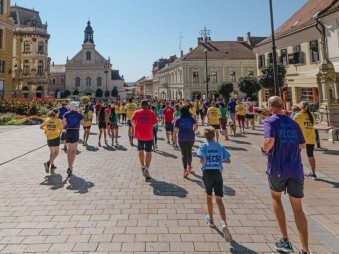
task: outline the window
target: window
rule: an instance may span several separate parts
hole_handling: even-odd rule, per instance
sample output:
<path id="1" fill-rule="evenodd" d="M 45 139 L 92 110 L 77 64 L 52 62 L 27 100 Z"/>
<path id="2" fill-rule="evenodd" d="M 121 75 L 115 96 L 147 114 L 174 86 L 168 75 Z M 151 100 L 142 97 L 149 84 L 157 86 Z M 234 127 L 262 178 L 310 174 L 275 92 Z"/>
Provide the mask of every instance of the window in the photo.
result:
<path id="1" fill-rule="evenodd" d="M 3 15 L 4 13 L 4 0 L 0 0 L 0 15 Z"/>
<path id="2" fill-rule="evenodd" d="M 54 77 L 52 80 L 52 84 L 55 84 L 56 81 Z"/>
<path id="3" fill-rule="evenodd" d="M 86 87 L 91 87 L 91 79 L 92 78 L 88 77 L 86 79 Z"/>
<path id="4" fill-rule="evenodd" d="M 98 88 L 100 86 L 102 86 L 102 79 L 103 78 L 99 77 L 97 79 L 97 84 Z"/>
<path id="5" fill-rule="evenodd" d="M 0 73 L 5 73 L 5 61 L 0 60 Z"/>
<path id="6" fill-rule="evenodd" d="M 313 95 L 312 88 L 299 88 L 299 101 L 305 101 L 312 102 L 313 100 Z"/>
<path id="7" fill-rule="evenodd" d="M 289 64 L 301 64 L 302 62 L 302 54 L 301 50 L 300 45 L 296 45 L 294 46 L 293 47 L 293 53 L 288 55 L 289 60 Z"/>
<path id="8" fill-rule="evenodd" d="M 318 41 L 316 40 L 312 41 L 310 41 L 310 52 L 311 57 L 310 61 L 312 62 L 316 62 L 319 61 L 319 54 Z"/>
<path id="9" fill-rule="evenodd" d="M 75 80 L 75 85 L 76 87 L 80 87 L 80 77 L 76 77 Z"/>
<path id="10" fill-rule="evenodd" d="M 211 75 L 211 81 L 214 82 L 218 82 L 217 77 L 217 73 L 216 72 L 212 72 Z"/>
<path id="11" fill-rule="evenodd" d="M 4 32 L 3 34 L 3 29 L 0 29 L 0 49 L 3 49 L 3 38 L 4 40 L 3 36 Z"/>
<path id="12" fill-rule="evenodd" d="M 88 51 L 86 53 L 86 60 L 91 60 L 91 53 L 92 52 Z"/>
<path id="13" fill-rule="evenodd" d="M 284 65 L 288 65 L 288 64 L 287 49 L 281 49 L 281 51 L 280 62 Z"/>
<path id="14" fill-rule="evenodd" d="M 259 55 L 258 60 L 258 65 L 259 69 L 262 69 L 265 65 L 265 55 Z"/>
<path id="15" fill-rule="evenodd" d="M 64 78 L 61 78 L 61 84 L 64 84 Z"/>
<path id="16" fill-rule="evenodd" d="M 273 63 L 273 53 L 268 53 L 268 56 L 267 63 Z"/>
<path id="17" fill-rule="evenodd" d="M 39 41 L 38 44 L 38 53 L 42 53 L 40 54 L 44 53 L 44 43 L 41 41 Z"/>
<path id="18" fill-rule="evenodd" d="M 194 83 L 198 83 L 199 81 L 199 73 L 197 72 L 193 72 L 193 81 Z"/>
<path id="19" fill-rule="evenodd" d="M 40 76 L 41 75 L 44 73 L 43 67 L 44 69 L 44 66 L 43 61 L 39 61 L 38 64 L 38 68 L 37 72 Z"/>
<path id="20" fill-rule="evenodd" d="M 24 53 L 30 53 L 30 42 L 28 41 L 24 41 Z"/>
<path id="21" fill-rule="evenodd" d="M 24 61 L 23 70 L 24 75 L 25 74 L 29 74 L 30 70 L 30 65 L 28 60 L 26 60 Z"/>
<path id="22" fill-rule="evenodd" d="M 236 75 L 234 71 L 231 71 L 230 74 L 230 81 L 232 82 L 236 82 Z"/>

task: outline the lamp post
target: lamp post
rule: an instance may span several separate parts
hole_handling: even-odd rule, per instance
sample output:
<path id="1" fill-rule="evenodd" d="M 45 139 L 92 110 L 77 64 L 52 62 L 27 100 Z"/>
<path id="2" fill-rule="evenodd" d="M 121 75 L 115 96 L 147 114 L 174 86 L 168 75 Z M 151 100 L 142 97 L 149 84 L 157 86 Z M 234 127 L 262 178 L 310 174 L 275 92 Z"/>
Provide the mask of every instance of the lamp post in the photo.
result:
<path id="1" fill-rule="evenodd" d="M 206 74 L 205 72 L 206 81 L 205 79 L 206 85 L 206 100 L 208 100 L 209 96 L 208 81 L 209 83 L 208 68 L 208 54 L 207 56 L 208 51 L 207 47 L 207 43 L 210 39 L 210 37 L 211 31 L 206 28 L 206 25 L 203 30 L 200 31 L 200 34 L 204 40 L 204 44 L 205 50 L 204 48 L 205 58 L 205 68 Z"/>
<path id="2" fill-rule="evenodd" d="M 208 85 L 209 81 L 208 70 L 208 57 L 207 52 L 208 52 L 207 48 L 204 49 L 205 57 L 205 68 L 206 74 L 205 72 L 206 80 L 206 100 L 208 100 L 209 96 L 209 89 Z"/>
<path id="3" fill-rule="evenodd" d="M 108 92 L 107 85 L 108 81 L 107 83 L 107 78 L 109 66 L 108 62 L 106 62 L 106 64 L 104 66 L 104 72 L 106 76 L 106 89 L 105 93 L 106 101 L 107 103 L 109 94 Z"/>
<path id="4" fill-rule="evenodd" d="M 274 85 L 274 92 L 276 96 L 279 96 L 279 86 L 278 81 L 279 83 L 278 75 L 276 53 L 275 37 L 274 32 L 274 28 L 273 13 L 272 0 L 269 0 L 270 8 L 270 16 L 271 24 L 272 42 L 272 48 L 273 66 Z"/>

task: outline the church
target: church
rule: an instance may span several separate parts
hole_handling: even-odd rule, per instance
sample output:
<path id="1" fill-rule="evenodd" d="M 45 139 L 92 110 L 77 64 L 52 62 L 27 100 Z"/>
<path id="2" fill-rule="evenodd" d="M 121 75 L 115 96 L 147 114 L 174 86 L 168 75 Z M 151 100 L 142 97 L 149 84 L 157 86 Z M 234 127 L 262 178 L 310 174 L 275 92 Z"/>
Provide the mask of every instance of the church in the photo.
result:
<path id="1" fill-rule="evenodd" d="M 88 21 L 87 26 L 84 32 L 84 39 L 82 49 L 72 58 L 67 60 L 65 67 L 65 76 L 66 80 L 65 85 L 65 93 L 70 95 L 85 96 L 83 95 L 91 96 L 94 98 L 102 98 L 111 99 L 116 98 L 125 99 L 124 84 L 124 77 L 119 75 L 119 70 L 112 69 L 112 65 L 109 56 L 106 60 L 95 48 L 93 32 L 90 21 Z"/>

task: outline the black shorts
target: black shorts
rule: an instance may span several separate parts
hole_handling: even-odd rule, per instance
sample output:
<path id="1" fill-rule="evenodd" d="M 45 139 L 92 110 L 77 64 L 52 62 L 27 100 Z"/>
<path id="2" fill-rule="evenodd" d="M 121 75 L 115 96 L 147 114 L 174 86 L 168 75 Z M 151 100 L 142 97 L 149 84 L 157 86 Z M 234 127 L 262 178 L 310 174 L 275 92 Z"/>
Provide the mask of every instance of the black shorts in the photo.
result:
<path id="1" fill-rule="evenodd" d="M 132 122 L 131 124 L 131 120 L 128 120 L 127 123 L 129 127 L 133 127 Z"/>
<path id="2" fill-rule="evenodd" d="M 214 189 L 215 196 L 223 197 L 223 180 L 221 172 L 217 169 L 212 169 L 214 170 L 203 170 L 203 174 L 202 179 L 204 183 L 205 187 L 206 194 L 208 195 L 212 195 Z"/>
<path id="3" fill-rule="evenodd" d="M 169 122 L 165 122 L 165 130 L 168 132 L 173 132 L 174 128 L 174 127 L 173 123 Z"/>
<path id="4" fill-rule="evenodd" d="M 220 124 L 216 125 L 212 125 L 210 126 L 217 130 L 220 129 Z"/>
<path id="5" fill-rule="evenodd" d="M 245 114 L 245 118 L 248 119 L 254 119 L 254 114 Z"/>
<path id="6" fill-rule="evenodd" d="M 304 197 L 304 192 L 303 194 L 304 186 L 304 180 L 288 178 L 282 178 L 272 175 L 268 175 L 268 180 L 270 189 L 275 192 L 287 192 L 291 197 L 296 198 L 300 198 Z"/>
<path id="7" fill-rule="evenodd" d="M 106 129 L 106 122 L 99 122 L 98 125 L 99 129 Z"/>
<path id="8" fill-rule="evenodd" d="M 147 152 L 151 152 L 152 150 L 153 140 L 148 141 L 144 141 L 138 140 L 138 149 L 139 151 L 144 150 Z"/>
<path id="9" fill-rule="evenodd" d="M 57 137 L 57 138 L 49 140 L 47 140 L 47 145 L 50 147 L 55 147 L 60 146 L 60 137 Z"/>
<path id="10" fill-rule="evenodd" d="M 79 129 L 67 129 L 66 132 L 66 143 L 75 143 L 79 142 Z"/>
<path id="11" fill-rule="evenodd" d="M 306 144 L 306 149 L 307 157 L 309 158 L 313 158 L 314 156 L 313 152 L 314 152 L 315 145 L 313 144 Z"/>

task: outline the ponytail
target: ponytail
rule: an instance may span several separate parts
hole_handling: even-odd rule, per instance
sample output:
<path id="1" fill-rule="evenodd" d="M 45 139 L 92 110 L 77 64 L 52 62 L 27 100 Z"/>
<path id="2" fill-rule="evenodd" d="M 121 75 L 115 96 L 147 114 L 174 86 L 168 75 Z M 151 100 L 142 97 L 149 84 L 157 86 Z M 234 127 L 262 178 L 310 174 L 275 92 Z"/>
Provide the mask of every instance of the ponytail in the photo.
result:
<path id="1" fill-rule="evenodd" d="M 310 120 L 313 125 L 314 123 L 314 118 L 312 113 L 309 108 L 309 105 L 305 107 L 304 110 L 308 115 Z"/>

